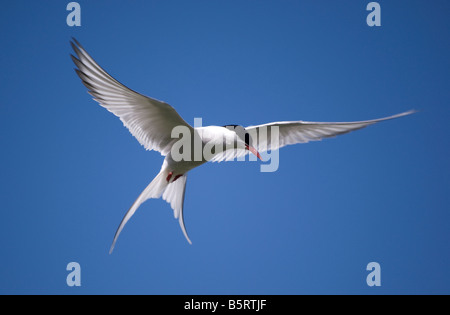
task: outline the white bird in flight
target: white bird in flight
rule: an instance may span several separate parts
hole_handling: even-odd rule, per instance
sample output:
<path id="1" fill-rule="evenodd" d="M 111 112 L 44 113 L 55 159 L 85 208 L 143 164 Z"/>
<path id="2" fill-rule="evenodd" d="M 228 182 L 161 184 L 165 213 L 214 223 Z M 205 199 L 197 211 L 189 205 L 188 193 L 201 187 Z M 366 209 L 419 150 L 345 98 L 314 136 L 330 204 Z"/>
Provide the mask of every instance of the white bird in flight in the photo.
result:
<path id="1" fill-rule="evenodd" d="M 249 152 L 261 159 L 260 152 L 273 151 L 285 146 L 300 143 L 305 143 L 339 135 L 363 128 L 376 123 L 412 114 L 414 110 L 383 118 L 371 120 L 351 122 L 317 122 L 291 121 L 275 122 L 256 126 L 242 127 L 236 125 L 222 126 L 192 127 L 179 115 L 173 107 L 166 103 L 143 95 L 128 88 L 116 80 L 97 64 L 76 39 L 73 38 L 72 47 L 77 57 L 71 55 L 72 59 L 76 66 L 76 72 L 89 92 L 98 103 L 119 118 L 132 134 L 146 149 L 159 151 L 165 157 L 161 170 L 135 201 L 122 220 L 116 232 L 109 253 L 112 253 L 119 235 L 127 223 L 142 203 L 151 198 L 162 198 L 170 204 L 188 242 L 192 244 L 187 233 L 183 218 L 183 208 L 187 174 L 190 170 L 203 164 L 208 161 L 218 162 L 241 157 Z M 206 145 L 222 147 L 229 144 L 232 149 L 213 152 L 211 158 L 189 159 L 180 160 L 173 157 L 172 149 L 178 139 L 172 137 L 172 130 L 181 126 L 190 131 L 195 139 L 191 143 L 200 140 L 202 150 Z M 273 141 L 271 134 L 271 127 L 277 127 L 279 134 L 277 141 Z M 258 142 L 253 141 L 256 134 Z M 261 134 L 268 135 L 260 138 Z"/>

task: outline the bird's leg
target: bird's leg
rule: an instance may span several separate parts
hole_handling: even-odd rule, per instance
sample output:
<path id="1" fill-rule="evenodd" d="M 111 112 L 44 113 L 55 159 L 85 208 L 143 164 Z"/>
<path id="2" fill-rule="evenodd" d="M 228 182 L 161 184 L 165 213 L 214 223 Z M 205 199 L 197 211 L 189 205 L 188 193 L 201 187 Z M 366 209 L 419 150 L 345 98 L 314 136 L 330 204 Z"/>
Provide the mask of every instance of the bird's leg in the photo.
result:
<path id="1" fill-rule="evenodd" d="M 173 172 L 170 172 L 167 177 L 166 180 L 169 184 L 170 182 L 170 181 L 173 175 Z M 176 175 L 172 182 L 174 182 L 179 178 L 185 174 L 178 174 L 180 175 Z"/>
<path id="2" fill-rule="evenodd" d="M 183 174 L 179 174 L 181 175 L 177 175 L 174 179 L 173 182 L 175 182 L 179 177 L 183 176 Z"/>

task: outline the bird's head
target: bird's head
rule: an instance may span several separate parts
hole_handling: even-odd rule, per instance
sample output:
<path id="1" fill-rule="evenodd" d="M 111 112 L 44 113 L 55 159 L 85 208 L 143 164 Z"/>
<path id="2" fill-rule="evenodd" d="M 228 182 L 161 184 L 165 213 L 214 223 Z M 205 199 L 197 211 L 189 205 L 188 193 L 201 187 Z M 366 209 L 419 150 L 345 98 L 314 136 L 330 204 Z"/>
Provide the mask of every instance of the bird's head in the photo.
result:
<path id="1" fill-rule="evenodd" d="M 237 125 L 225 125 L 223 127 L 235 132 L 237 136 L 238 141 L 240 141 L 245 144 L 245 149 L 249 151 L 259 158 L 261 161 L 262 159 L 259 153 L 253 146 L 253 140 L 251 136 L 246 130 L 243 126 Z"/>

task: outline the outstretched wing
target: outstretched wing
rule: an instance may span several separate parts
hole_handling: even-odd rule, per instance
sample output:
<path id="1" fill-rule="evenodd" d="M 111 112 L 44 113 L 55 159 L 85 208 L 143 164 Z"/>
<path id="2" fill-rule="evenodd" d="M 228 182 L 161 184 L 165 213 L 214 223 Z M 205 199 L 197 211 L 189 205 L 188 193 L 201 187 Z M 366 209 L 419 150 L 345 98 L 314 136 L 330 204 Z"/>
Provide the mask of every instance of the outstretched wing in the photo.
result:
<path id="1" fill-rule="evenodd" d="M 351 122 L 315 122 L 295 121 L 277 122 L 254 126 L 250 126 L 245 128 L 248 133 L 252 136 L 254 147 L 260 152 L 271 150 L 276 150 L 285 146 L 300 143 L 306 143 L 310 141 L 315 141 L 343 134 L 369 126 L 379 122 L 409 115 L 416 112 L 412 110 L 403 113 L 383 118 L 371 120 Z M 278 129 L 278 137 L 276 137 L 275 130 Z"/>
<path id="2" fill-rule="evenodd" d="M 144 147 L 148 150 L 155 150 L 161 152 L 162 155 L 167 155 L 170 151 L 171 145 L 176 139 L 171 138 L 172 129 L 177 126 L 186 126 L 192 129 L 192 127 L 183 120 L 173 107 L 166 103 L 140 94 L 128 88 L 116 80 L 98 65 L 94 60 L 77 41 L 73 38 L 72 46 L 77 57 L 71 56 L 73 61 L 77 67 L 76 72 L 95 100 L 102 106 L 115 115 L 120 118 L 123 123 Z"/>

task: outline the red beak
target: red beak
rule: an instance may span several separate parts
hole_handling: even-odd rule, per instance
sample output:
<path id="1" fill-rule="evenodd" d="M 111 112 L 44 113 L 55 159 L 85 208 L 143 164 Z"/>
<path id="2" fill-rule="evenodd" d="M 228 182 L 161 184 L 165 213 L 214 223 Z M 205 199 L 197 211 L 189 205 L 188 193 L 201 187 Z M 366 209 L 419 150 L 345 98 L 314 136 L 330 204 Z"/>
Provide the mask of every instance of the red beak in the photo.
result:
<path id="1" fill-rule="evenodd" d="M 248 145 L 246 145 L 246 149 L 248 150 L 256 156 L 262 161 L 262 159 L 259 153 L 255 148 Z"/>

